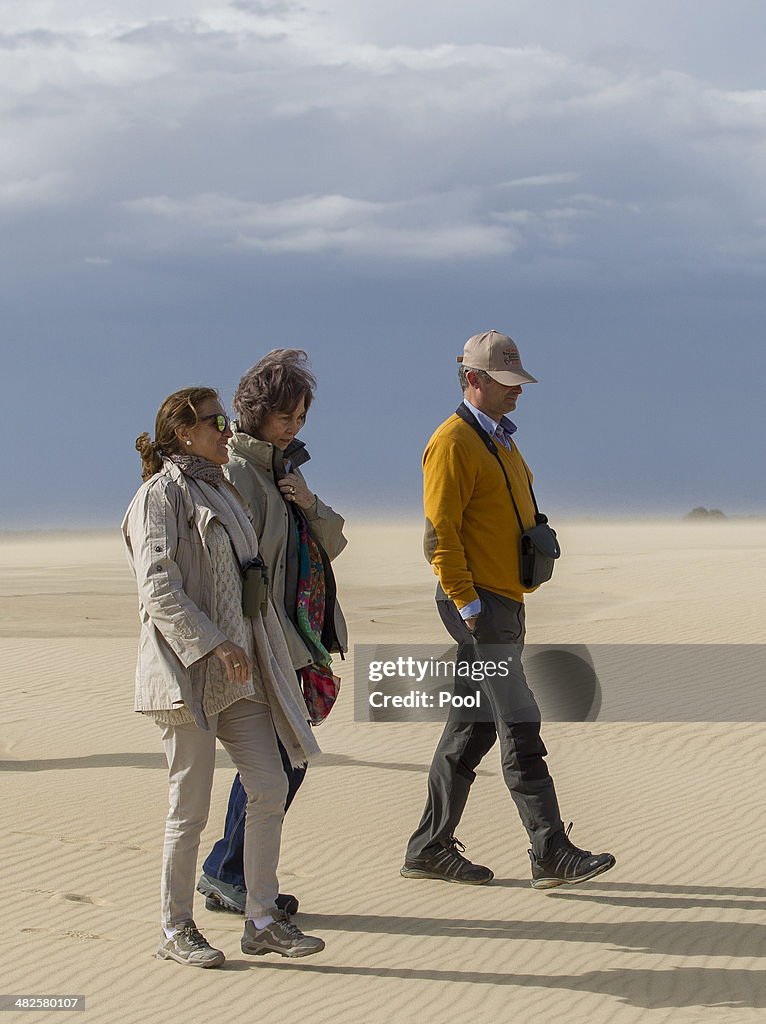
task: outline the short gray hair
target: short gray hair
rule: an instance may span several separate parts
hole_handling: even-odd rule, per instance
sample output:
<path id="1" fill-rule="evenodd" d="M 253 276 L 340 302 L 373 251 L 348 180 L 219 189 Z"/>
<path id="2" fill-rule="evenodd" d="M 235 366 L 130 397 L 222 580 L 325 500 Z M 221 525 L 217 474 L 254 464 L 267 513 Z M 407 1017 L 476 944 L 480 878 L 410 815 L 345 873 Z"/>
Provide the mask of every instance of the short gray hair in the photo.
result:
<path id="1" fill-rule="evenodd" d="M 473 372 L 477 374 L 480 381 L 484 381 L 492 379 L 487 371 L 468 366 L 461 363 L 459 367 L 458 373 L 461 389 L 464 393 L 469 385 L 467 377 L 468 372 Z"/>

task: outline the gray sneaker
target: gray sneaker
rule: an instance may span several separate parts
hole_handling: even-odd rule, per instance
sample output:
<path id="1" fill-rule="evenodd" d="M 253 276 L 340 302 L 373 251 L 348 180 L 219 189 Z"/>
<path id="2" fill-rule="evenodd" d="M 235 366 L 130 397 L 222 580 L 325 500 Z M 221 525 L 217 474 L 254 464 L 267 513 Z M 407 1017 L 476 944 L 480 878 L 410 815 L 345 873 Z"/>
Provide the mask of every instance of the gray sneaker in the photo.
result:
<path id="1" fill-rule="evenodd" d="M 213 876 L 203 873 L 199 878 L 196 889 L 206 897 L 205 905 L 207 910 L 216 911 L 228 911 L 244 915 L 246 907 L 246 900 L 247 892 L 245 887 L 240 885 L 227 883 Z M 292 916 L 298 912 L 299 906 L 299 901 L 294 895 L 280 893 L 276 899 L 277 907 Z"/>
<path id="2" fill-rule="evenodd" d="M 246 920 L 244 933 L 241 942 L 242 953 L 258 956 L 273 952 L 290 958 L 307 956 L 320 952 L 325 948 L 325 943 L 321 938 L 304 935 L 285 912 L 277 909 L 273 914 L 274 921 L 259 930 L 251 920 Z"/>
<path id="3" fill-rule="evenodd" d="M 196 927 L 192 920 L 183 923 L 172 938 L 165 938 L 157 950 L 156 956 L 160 959 L 171 959 L 185 965 L 206 968 L 212 968 L 220 966 L 225 962 L 225 956 L 223 952 L 211 947 Z"/>
<path id="4" fill-rule="evenodd" d="M 198 880 L 196 888 L 201 893 L 206 896 L 206 909 L 213 910 L 226 910 L 236 913 L 244 914 L 247 894 L 244 886 L 230 884 L 212 876 L 203 873 Z"/>

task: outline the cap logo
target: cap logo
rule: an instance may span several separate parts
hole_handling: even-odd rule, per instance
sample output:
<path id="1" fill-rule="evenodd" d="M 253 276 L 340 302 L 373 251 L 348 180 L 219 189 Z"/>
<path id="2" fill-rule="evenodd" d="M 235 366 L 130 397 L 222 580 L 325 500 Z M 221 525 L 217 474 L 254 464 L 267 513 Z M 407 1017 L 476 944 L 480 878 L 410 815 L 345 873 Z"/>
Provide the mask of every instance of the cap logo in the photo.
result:
<path id="1" fill-rule="evenodd" d="M 511 365 L 520 366 L 520 358 L 518 352 L 510 348 L 505 348 L 502 353 L 504 364 L 507 366 Z"/>

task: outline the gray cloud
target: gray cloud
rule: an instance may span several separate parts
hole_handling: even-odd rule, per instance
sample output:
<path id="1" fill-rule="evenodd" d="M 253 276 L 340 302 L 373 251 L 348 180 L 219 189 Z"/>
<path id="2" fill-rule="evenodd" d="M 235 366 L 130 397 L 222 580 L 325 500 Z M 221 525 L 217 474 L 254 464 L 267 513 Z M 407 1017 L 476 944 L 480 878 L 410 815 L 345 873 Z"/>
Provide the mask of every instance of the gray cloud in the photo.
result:
<path id="1" fill-rule="evenodd" d="M 18 31 L 3 34 L 3 79 L 13 87 L 2 111 L 7 145 L 0 160 L 0 211 L 33 219 L 35 208 L 58 206 L 85 247 L 146 252 L 205 242 L 243 254 L 282 252 L 308 257 L 329 252 L 343 257 L 443 262 L 503 254 L 528 261 L 558 253 L 581 274 L 612 272 L 616 254 L 630 261 L 633 273 L 734 263 L 763 266 L 766 92 L 721 88 L 686 72 L 568 54 L 538 45 L 514 46 L 451 42 L 424 46 L 386 45 L 351 37 L 340 16 L 289 3 L 240 3 L 207 8 L 164 1 L 149 8 L 136 5 L 130 24 L 82 2 L 68 17 L 59 10 L 55 26 L 33 26 L 34 2 Z"/>
<path id="2" fill-rule="evenodd" d="M 481 213 L 479 195 L 466 191 L 385 203 L 356 200 L 342 195 L 304 196 L 267 204 L 237 200 L 219 195 L 202 195 L 183 201 L 164 196 L 143 198 L 128 204 L 131 210 L 163 221 L 159 234 L 154 227 L 154 240 L 173 238 L 203 236 L 224 246 L 260 252 L 309 253 L 335 252 L 346 255 L 433 261 L 489 257 L 513 252 L 522 243 L 522 229 L 528 226 L 528 217 L 505 218 L 501 212 Z"/>
<path id="3" fill-rule="evenodd" d="M 10 354 L 11 416 L 33 423 L 25 444 L 7 449 L 8 479 L 29 476 L 29 450 L 37 452 L 35 479 L 6 498 L 25 520 L 24 501 L 56 517 L 48 499 L 52 480 L 73 509 L 85 500 L 63 452 L 87 447 L 103 469 L 110 516 L 123 500 L 136 471 L 132 437 L 151 422 L 158 400 L 184 380 L 219 382 L 225 391 L 266 346 L 306 341 L 322 386 L 309 437 L 329 493 L 380 494 L 380 483 L 417 506 L 419 445 L 455 398 L 454 355 L 467 335 L 492 326 L 515 333 L 543 385 L 523 402 L 524 449 L 565 497 L 597 511 L 624 502 L 763 507 L 764 483 L 750 468 L 759 462 L 766 242 L 766 110 L 761 49 L 766 12 L 751 0 L 722 3 L 537 0 L 391 0 L 377 5 L 356 0 L 241 0 L 137 0 L 108 7 L 96 0 L 0 2 L 0 114 L 4 144 L 0 151 L 0 285 Z M 367 428 L 338 452 L 337 408 Z M 61 397 L 104 429 L 83 433 L 81 416 L 61 417 Z M 393 396 L 408 415 L 393 427 L 386 410 Z M 651 385 L 637 386 L 640 369 L 651 369 Z"/>

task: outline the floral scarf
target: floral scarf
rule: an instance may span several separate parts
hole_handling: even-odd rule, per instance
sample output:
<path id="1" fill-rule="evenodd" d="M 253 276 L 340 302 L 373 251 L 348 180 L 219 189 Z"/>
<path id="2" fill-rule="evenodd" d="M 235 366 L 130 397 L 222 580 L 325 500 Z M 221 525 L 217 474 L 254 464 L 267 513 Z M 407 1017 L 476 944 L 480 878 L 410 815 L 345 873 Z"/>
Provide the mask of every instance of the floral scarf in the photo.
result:
<path id="1" fill-rule="evenodd" d="M 318 725 L 327 717 L 337 698 L 341 680 L 333 674 L 331 667 L 331 656 L 322 643 L 322 636 L 326 606 L 326 586 L 324 565 L 319 547 L 309 531 L 305 517 L 299 514 L 297 521 L 299 563 L 296 610 L 297 627 L 301 636 L 314 652 L 314 662 L 299 671 L 303 693 L 312 725 Z"/>

